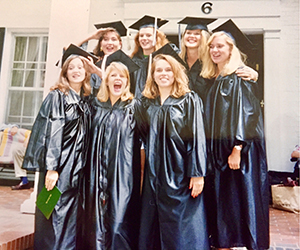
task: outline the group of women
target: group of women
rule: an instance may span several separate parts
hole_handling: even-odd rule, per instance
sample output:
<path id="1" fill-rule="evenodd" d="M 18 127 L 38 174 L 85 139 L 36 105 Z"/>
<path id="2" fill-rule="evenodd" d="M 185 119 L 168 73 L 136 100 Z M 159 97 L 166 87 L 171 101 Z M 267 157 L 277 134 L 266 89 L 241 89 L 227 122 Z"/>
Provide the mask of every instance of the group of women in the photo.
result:
<path id="1" fill-rule="evenodd" d="M 121 51 L 122 46 L 120 22 L 114 28 L 114 22 L 101 27 L 83 42 L 93 39 L 99 40 L 93 54 L 99 57 L 96 66 L 89 56 L 69 55 L 63 64 L 58 84 L 45 99 L 33 127 L 23 166 L 28 169 L 40 169 L 39 191 L 44 185 L 49 191 L 56 185 L 63 193 L 48 221 L 37 208 L 35 231 L 35 249 L 199 249 L 245 247 L 249 249 L 269 249 L 268 195 L 267 173 L 262 122 L 259 103 L 252 90 L 258 73 L 246 66 L 231 34 L 224 31 L 215 32 L 210 36 L 206 25 L 214 20 L 190 18 L 183 34 L 179 55 L 172 49 L 165 35 L 157 29 L 168 21 L 148 16 L 144 16 L 130 27 L 138 30 L 131 59 Z M 143 180 L 141 188 L 141 172 Z"/>

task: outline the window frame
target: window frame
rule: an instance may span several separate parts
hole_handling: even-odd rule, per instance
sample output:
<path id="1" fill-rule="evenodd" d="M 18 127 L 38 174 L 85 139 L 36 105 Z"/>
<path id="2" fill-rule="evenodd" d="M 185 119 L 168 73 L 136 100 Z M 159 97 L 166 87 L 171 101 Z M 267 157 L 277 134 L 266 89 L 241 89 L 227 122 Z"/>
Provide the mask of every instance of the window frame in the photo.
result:
<path id="1" fill-rule="evenodd" d="M 40 84 L 42 72 L 46 73 L 47 55 L 49 40 L 48 32 L 44 29 L 42 30 L 31 31 L 21 30 L 7 30 L 6 37 L 4 45 L 4 53 L 6 50 L 6 55 L 4 55 L 2 63 L 5 64 L 2 69 L 1 76 L 1 88 L 4 87 L 5 89 L 5 99 L 3 103 L 5 108 L 4 112 L 2 109 L 2 117 L 3 123 L 8 123 L 10 117 L 14 117 L 10 113 L 11 98 L 13 98 L 10 91 L 21 91 L 22 97 L 21 109 L 15 117 L 20 120 L 17 122 L 10 122 L 11 123 L 15 123 L 22 127 L 30 129 L 39 110 L 41 103 L 43 100 L 43 96 L 45 81 L 45 77 L 42 84 Z M 12 86 L 12 81 L 14 65 L 14 56 L 17 37 L 26 37 L 27 41 L 26 42 L 27 44 L 30 37 L 38 37 L 39 39 L 38 47 L 39 49 L 38 59 L 34 62 L 38 65 L 36 69 L 34 69 L 35 73 L 33 86 L 26 87 L 25 85 L 26 81 L 25 76 L 25 72 L 22 73 L 22 86 Z M 24 114 L 25 104 L 24 106 L 26 92 L 34 92 L 35 101 L 33 101 L 33 113 L 28 115 Z M 43 47 L 44 39 L 46 39 L 46 43 L 45 50 L 46 55 L 41 55 Z M 23 62 L 31 63 L 33 61 L 27 61 L 27 60 Z M 26 54 L 28 50 L 28 43 L 27 45 Z M 25 67 L 22 69 L 26 71 Z M 8 50 L 8 44 L 10 45 Z M 45 61 L 42 59 L 45 58 Z M 4 71 L 6 72 L 2 73 Z"/>

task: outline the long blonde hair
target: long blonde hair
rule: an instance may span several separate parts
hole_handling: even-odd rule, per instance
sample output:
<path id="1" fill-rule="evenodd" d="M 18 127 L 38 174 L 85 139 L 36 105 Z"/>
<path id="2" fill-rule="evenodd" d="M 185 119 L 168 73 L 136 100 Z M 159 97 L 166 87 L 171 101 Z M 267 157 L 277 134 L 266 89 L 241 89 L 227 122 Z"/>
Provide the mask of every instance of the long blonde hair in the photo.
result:
<path id="1" fill-rule="evenodd" d="M 166 44 L 170 42 L 169 41 L 166 36 L 162 31 L 158 30 L 157 29 L 156 38 L 156 43 L 154 47 L 154 51 L 158 50 L 159 49 Z M 143 53 L 143 51 L 140 45 L 139 40 L 139 32 L 140 32 L 139 30 L 134 39 L 135 45 L 134 49 L 131 55 L 131 57 L 132 57 L 139 53 Z"/>
<path id="2" fill-rule="evenodd" d="M 206 57 L 206 55 L 208 52 L 206 48 L 206 45 L 208 40 L 210 36 L 209 32 L 205 30 L 199 30 L 201 31 L 201 35 L 200 44 L 198 48 L 198 58 L 202 63 L 202 59 Z M 186 54 L 187 50 L 186 46 L 184 42 L 184 37 L 187 31 L 186 29 L 182 36 L 181 43 L 181 50 L 179 54 L 180 57 L 185 61 L 186 61 Z"/>
<path id="3" fill-rule="evenodd" d="M 67 77 L 67 73 L 70 62 L 75 59 L 78 58 L 82 61 L 84 69 L 85 69 L 85 77 L 83 81 L 82 82 L 83 95 L 85 96 L 89 96 L 91 93 L 90 78 L 91 74 L 88 71 L 88 67 L 85 61 L 80 58 L 80 56 L 76 55 L 70 55 L 66 60 L 63 65 L 62 67 L 58 81 L 56 85 L 62 92 L 67 93 L 69 92 L 70 88 L 69 81 Z"/>
<path id="4" fill-rule="evenodd" d="M 185 72 L 186 71 L 183 65 L 180 64 L 176 59 L 171 56 L 162 54 L 158 54 L 160 55 L 155 56 L 152 63 L 151 68 L 151 73 L 149 77 L 147 79 L 143 93 L 144 96 L 150 99 L 153 99 L 160 95 L 159 90 L 159 89 L 157 84 L 154 79 L 154 74 L 157 62 L 160 60 L 164 60 L 168 62 L 170 64 L 172 71 L 174 75 L 174 81 L 170 95 L 176 98 L 178 98 L 184 95 L 190 91 L 188 84 L 188 78 Z"/>
<path id="5" fill-rule="evenodd" d="M 229 75 L 235 72 L 240 66 L 244 66 L 245 64 L 246 58 L 247 58 L 245 54 L 240 51 L 236 46 L 234 41 L 228 34 L 223 31 L 220 31 L 213 34 L 208 41 L 206 48 L 208 52 L 204 60 L 203 61 L 203 65 L 202 70 L 200 75 L 205 78 L 211 79 L 217 77 L 219 73 L 222 77 L 223 76 Z M 220 36 L 224 37 L 226 43 L 229 45 L 230 49 L 230 56 L 228 59 L 228 61 L 223 68 L 222 72 L 218 72 L 218 69 L 217 64 L 215 64 L 212 60 L 209 52 L 212 41 L 217 37 L 222 37 Z"/>
<path id="6" fill-rule="evenodd" d="M 121 100 L 124 101 L 130 100 L 133 99 L 133 95 L 130 91 L 130 78 L 128 69 L 123 63 L 119 62 L 113 62 L 106 68 L 105 73 L 105 77 L 100 87 L 99 91 L 97 95 L 97 99 L 102 102 L 106 102 L 109 98 L 110 93 L 109 90 L 108 85 L 109 77 L 114 69 L 125 75 L 127 79 L 127 84 L 121 96 Z"/>

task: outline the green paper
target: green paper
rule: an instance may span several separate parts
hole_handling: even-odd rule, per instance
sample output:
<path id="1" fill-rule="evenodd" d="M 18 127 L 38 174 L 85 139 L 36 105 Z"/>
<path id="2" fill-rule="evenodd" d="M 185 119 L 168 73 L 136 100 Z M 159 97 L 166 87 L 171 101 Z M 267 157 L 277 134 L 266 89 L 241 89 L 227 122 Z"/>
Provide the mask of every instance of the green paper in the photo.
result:
<path id="1" fill-rule="evenodd" d="M 61 195 L 61 191 L 55 186 L 52 190 L 48 191 L 46 190 L 45 185 L 37 197 L 36 204 L 37 206 L 47 219 L 49 219 L 54 209 L 54 208 L 58 201 Z"/>

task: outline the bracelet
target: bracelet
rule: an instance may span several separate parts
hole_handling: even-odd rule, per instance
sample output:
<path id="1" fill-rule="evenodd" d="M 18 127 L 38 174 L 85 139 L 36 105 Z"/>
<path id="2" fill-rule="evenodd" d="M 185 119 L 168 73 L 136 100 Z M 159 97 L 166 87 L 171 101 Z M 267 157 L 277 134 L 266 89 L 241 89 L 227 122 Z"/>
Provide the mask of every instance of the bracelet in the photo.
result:
<path id="1" fill-rule="evenodd" d="M 242 150 L 242 146 L 238 145 L 237 145 L 235 146 L 234 147 L 234 148 L 240 151 Z"/>

